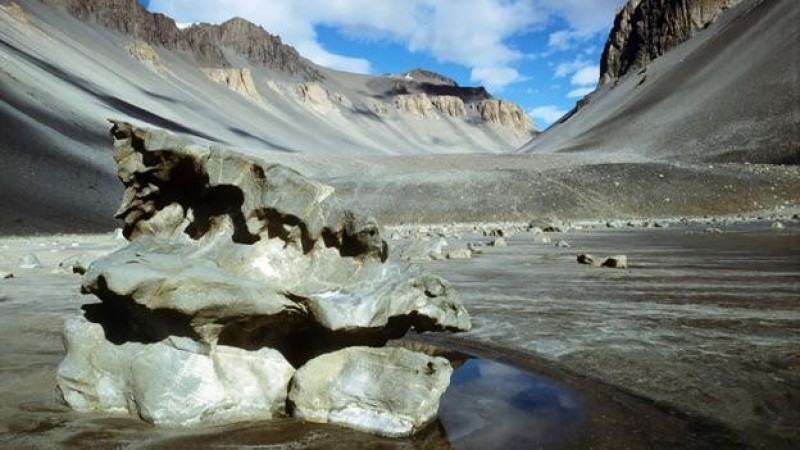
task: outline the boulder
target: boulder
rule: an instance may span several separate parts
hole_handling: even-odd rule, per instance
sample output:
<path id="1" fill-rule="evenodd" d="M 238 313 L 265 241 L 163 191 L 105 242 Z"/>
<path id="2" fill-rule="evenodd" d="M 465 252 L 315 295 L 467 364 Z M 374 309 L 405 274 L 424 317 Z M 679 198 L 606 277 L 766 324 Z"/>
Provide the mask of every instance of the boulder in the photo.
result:
<path id="1" fill-rule="evenodd" d="M 628 268 L 627 257 L 624 255 L 619 255 L 613 256 L 607 258 L 602 262 L 601 266 L 603 267 L 623 269 Z"/>
<path id="2" fill-rule="evenodd" d="M 589 254 L 580 254 L 577 258 L 577 262 L 581 264 L 590 265 L 594 265 L 596 264 L 596 260 L 594 256 Z"/>
<path id="3" fill-rule="evenodd" d="M 68 354 L 58 367 L 57 377 L 58 387 L 66 403 L 75 410 L 86 412 L 129 413 L 156 424 L 189 425 L 210 422 L 220 423 L 246 420 L 267 419 L 284 415 L 289 383 L 295 370 L 278 351 L 266 348 L 254 351 L 224 346 L 209 346 L 185 337 L 172 336 L 155 343 L 128 342 L 118 345 L 106 340 L 106 332 L 100 324 L 93 323 L 80 315 L 67 318 L 63 337 Z"/>
<path id="4" fill-rule="evenodd" d="M 336 424 L 389 436 L 403 436 L 420 429 L 436 416 L 440 398 L 449 384 L 452 368 L 446 358 L 430 356 L 398 347 L 373 348 L 363 347 L 349 347 L 311 360 L 297 370 L 289 392 L 289 402 L 294 416 L 311 422 Z"/>
<path id="5" fill-rule="evenodd" d="M 472 250 L 468 248 L 460 248 L 454 249 L 449 251 L 447 255 L 447 259 L 470 259 L 472 256 Z"/>
<path id="6" fill-rule="evenodd" d="M 417 239 L 402 243 L 397 246 L 397 251 L 401 259 L 408 261 L 423 261 L 434 260 L 443 258 L 443 248 L 448 245 L 447 241 L 441 237 L 424 240 Z"/>
<path id="7" fill-rule="evenodd" d="M 290 169 L 217 147 L 197 146 L 164 131 L 138 128 L 123 122 L 112 122 L 118 174 L 127 189 L 117 215 L 129 244 L 91 263 L 83 277 L 81 292 L 97 296 L 102 302 L 84 306 L 85 316 L 66 323 L 67 356 L 58 372 L 58 382 L 67 404 L 78 410 L 129 412 L 154 423 L 190 425 L 206 421 L 227 422 L 280 416 L 292 367 L 301 367 L 316 358 L 355 346 L 379 347 L 409 331 L 469 331 L 471 319 L 448 282 L 390 254 L 376 220 L 342 208 L 330 186 L 314 182 Z M 399 417 L 412 425 L 405 427 L 386 421 L 387 435 L 418 429 L 422 412 L 400 412 Z M 441 392 L 432 389 L 436 403 Z"/>
<path id="8" fill-rule="evenodd" d="M 80 254 L 71 256 L 63 260 L 59 263 L 59 267 L 69 273 L 78 274 L 83 275 L 93 260 L 94 258 L 88 255 L 84 254 Z"/>
<path id="9" fill-rule="evenodd" d="M 498 237 L 489 244 L 490 246 L 497 247 L 507 247 L 507 243 L 505 239 L 502 237 Z"/>
<path id="10" fill-rule="evenodd" d="M 37 269 L 42 267 L 41 263 L 35 254 L 30 253 L 24 255 L 20 260 L 17 267 L 20 269 Z"/>

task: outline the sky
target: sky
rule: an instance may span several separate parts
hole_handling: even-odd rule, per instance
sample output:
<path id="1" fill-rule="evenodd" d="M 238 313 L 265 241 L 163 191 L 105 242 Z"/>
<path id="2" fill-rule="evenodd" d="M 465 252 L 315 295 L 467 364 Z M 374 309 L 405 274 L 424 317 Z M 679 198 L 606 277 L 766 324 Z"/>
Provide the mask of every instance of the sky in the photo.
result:
<path id="1" fill-rule="evenodd" d="M 238 16 L 259 24 L 317 64 L 346 71 L 374 74 L 399 73 L 420 67 L 449 76 L 463 86 L 484 85 L 495 97 L 511 100 L 525 109 L 540 129 L 544 129 L 574 106 L 575 102 L 594 89 L 599 77 L 599 60 L 617 9 L 625 0 L 226 0 L 138 0 L 151 11 L 164 13 L 180 23 L 206 22 L 219 24 L 232 17 Z"/>

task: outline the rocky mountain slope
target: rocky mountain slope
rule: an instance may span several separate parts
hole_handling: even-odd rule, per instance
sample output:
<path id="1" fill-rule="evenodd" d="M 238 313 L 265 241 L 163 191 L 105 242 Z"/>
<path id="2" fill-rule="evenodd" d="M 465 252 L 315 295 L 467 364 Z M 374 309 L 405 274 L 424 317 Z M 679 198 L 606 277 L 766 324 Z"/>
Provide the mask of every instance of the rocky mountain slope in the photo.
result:
<path id="1" fill-rule="evenodd" d="M 436 74 L 417 70 L 418 77 L 356 75 L 315 66 L 266 30 L 238 17 L 218 25 L 198 24 L 181 30 L 171 18 L 147 12 L 134 0 L 0 0 L 0 153 L 0 216 L 13 223 L 32 214 L 40 224 L 49 226 L 69 214 L 91 225 L 99 210 L 112 211 L 118 195 L 109 148 L 107 117 L 160 127 L 195 138 L 280 159 L 291 154 L 324 156 L 295 157 L 295 166 L 308 174 L 309 164 L 331 168 L 339 157 L 513 151 L 537 133 L 529 117 L 519 106 L 494 98 L 481 87 L 461 87 Z"/>
<path id="2" fill-rule="evenodd" d="M 558 123 L 523 147 L 523 151 L 536 153 L 577 152 L 618 156 L 632 161 L 643 160 L 791 163 L 800 163 L 800 25 L 800 3 L 789 0 L 749 0 L 737 1 L 715 0 L 631 0 L 618 14 L 603 55 L 601 86 Z"/>

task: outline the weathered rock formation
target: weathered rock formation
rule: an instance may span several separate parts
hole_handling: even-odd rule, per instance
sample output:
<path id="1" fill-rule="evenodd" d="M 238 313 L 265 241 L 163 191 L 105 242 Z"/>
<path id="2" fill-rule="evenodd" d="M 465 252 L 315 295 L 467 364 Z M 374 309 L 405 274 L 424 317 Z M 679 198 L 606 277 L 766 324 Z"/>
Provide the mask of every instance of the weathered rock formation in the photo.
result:
<path id="1" fill-rule="evenodd" d="M 319 83 L 313 82 L 301 83 L 297 88 L 296 92 L 301 101 L 312 109 L 323 114 L 333 110 L 335 106 L 334 106 L 329 97 L 328 93 Z"/>
<path id="2" fill-rule="evenodd" d="M 390 435 L 410 433 L 431 419 L 450 374 L 440 360 L 421 355 L 398 355 L 388 349 L 344 350 L 352 346 L 380 346 L 412 329 L 419 332 L 468 330 L 471 322 L 457 295 L 446 281 L 388 255 L 388 248 L 375 221 L 341 208 L 329 186 L 310 181 L 293 170 L 219 148 L 194 145 L 164 131 L 136 128 L 124 122 L 114 122 L 115 154 L 119 176 L 126 188 L 118 214 L 131 244 L 93 262 L 84 275 L 82 292 L 96 295 L 103 303 L 84 306 L 85 316 L 68 321 L 65 341 L 69 354 L 59 369 L 59 386 L 68 404 L 77 410 L 126 411 L 155 423 L 191 424 L 209 420 L 224 422 L 272 417 L 287 413 L 281 408 L 290 392 L 286 386 L 295 369 L 314 374 L 309 364 L 327 365 L 343 354 L 352 368 L 332 374 L 326 382 L 340 387 L 362 384 L 359 391 L 346 391 L 364 404 L 344 410 L 338 400 L 311 407 L 302 399 L 331 393 L 309 389 L 309 381 L 294 383 L 304 389 L 295 398 L 299 414 Z M 428 402 L 413 409 L 403 400 L 391 396 L 399 394 Z M 392 387 L 371 389 L 385 382 L 379 375 L 390 372 Z M 258 390 L 266 390 L 258 399 L 242 400 Z"/>
<path id="3" fill-rule="evenodd" d="M 423 117 L 437 117 L 436 110 L 432 101 L 425 93 L 417 93 L 415 94 L 403 95 L 399 95 L 394 98 L 394 106 L 399 111 Z"/>
<path id="4" fill-rule="evenodd" d="M 161 76 L 167 75 L 167 71 L 155 49 L 149 44 L 145 42 L 137 40 L 133 40 L 127 47 L 128 51 L 132 57 L 144 64 L 147 68 Z"/>
<path id="5" fill-rule="evenodd" d="M 208 78 L 217 83 L 223 84 L 233 91 L 257 102 L 262 100 L 255 85 L 250 69 L 246 68 L 203 68 L 202 71 Z"/>
<path id="6" fill-rule="evenodd" d="M 492 99 L 479 101 L 477 106 L 480 116 L 483 120 L 496 126 L 506 127 L 522 133 L 531 133 L 535 130 L 531 118 L 517 104 L 503 100 Z"/>
<path id="7" fill-rule="evenodd" d="M 606 83 L 644 66 L 649 62 L 692 37 L 697 31 L 702 29 L 715 20 L 722 11 L 740 2 L 742 0 L 630 0 L 618 11 L 601 59 L 601 85 Z"/>

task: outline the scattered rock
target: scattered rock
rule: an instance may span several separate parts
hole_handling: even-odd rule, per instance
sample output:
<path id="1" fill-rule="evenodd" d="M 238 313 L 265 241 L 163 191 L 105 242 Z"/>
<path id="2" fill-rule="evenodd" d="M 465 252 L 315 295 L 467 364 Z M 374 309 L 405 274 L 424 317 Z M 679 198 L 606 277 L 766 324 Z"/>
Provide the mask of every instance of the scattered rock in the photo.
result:
<path id="1" fill-rule="evenodd" d="M 723 233 L 723 230 L 719 228 L 713 227 L 707 227 L 709 228 L 705 228 L 704 232 L 706 233 L 715 234 L 719 234 Z"/>
<path id="2" fill-rule="evenodd" d="M 71 256 L 67 258 L 59 263 L 59 267 L 71 273 L 83 275 L 93 260 L 94 258 L 84 254 Z"/>
<path id="3" fill-rule="evenodd" d="M 774 229 L 783 229 L 784 227 L 785 226 L 781 223 L 782 222 L 776 221 L 771 224 L 771 228 Z"/>
<path id="4" fill-rule="evenodd" d="M 452 368 L 446 359 L 427 355 L 397 347 L 376 348 L 362 347 L 351 347 L 331 353 L 327 353 L 311 360 L 297 370 L 288 396 L 293 416 L 312 422 L 337 424 L 389 436 L 404 436 L 412 433 L 431 421 L 436 415 L 440 398 L 449 384 Z"/>
<path id="5" fill-rule="evenodd" d="M 0 272 L 0 279 L 7 279 L 14 278 L 14 276 L 13 272 L 1 271 Z"/>
<path id="6" fill-rule="evenodd" d="M 458 249 L 454 249 L 449 251 L 447 255 L 447 259 L 470 259 L 472 256 L 472 250 L 468 248 L 460 248 Z"/>
<path id="7" fill-rule="evenodd" d="M 534 237 L 534 242 L 538 244 L 549 244 L 552 242 L 551 237 L 547 236 L 538 235 Z"/>
<path id="8" fill-rule="evenodd" d="M 541 227 L 535 226 L 534 226 L 529 229 L 529 231 L 534 235 L 538 235 L 543 233 L 544 232 Z"/>
<path id="9" fill-rule="evenodd" d="M 624 255 L 619 255 L 613 256 L 607 258 L 602 262 L 601 266 L 603 267 L 623 269 L 628 268 L 627 257 Z"/>
<path id="10" fill-rule="evenodd" d="M 30 253 L 24 255 L 20 260 L 18 264 L 18 269 L 37 269 L 42 267 L 41 263 L 35 254 Z"/>
<path id="11" fill-rule="evenodd" d="M 502 229 L 498 228 L 490 230 L 484 232 L 484 236 L 497 237 L 505 237 L 506 235 L 505 231 Z"/>
<path id="12" fill-rule="evenodd" d="M 554 245 L 557 247 L 562 248 L 569 248 L 570 246 L 570 245 L 567 241 L 563 240 L 557 240 Z"/>
<path id="13" fill-rule="evenodd" d="M 624 255 L 611 256 L 606 258 L 601 261 L 590 254 L 580 254 L 577 258 L 577 262 L 581 264 L 590 265 L 593 267 L 599 267 L 618 268 L 620 269 L 628 267 L 627 262 L 627 257 Z"/>
<path id="14" fill-rule="evenodd" d="M 467 245 L 467 249 L 468 249 L 474 254 L 483 254 L 483 243 L 468 243 Z"/>
<path id="15" fill-rule="evenodd" d="M 501 237 L 498 237 L 498 238 L 492 241 L 489 245 L 491 246 L 500 248 L 501 247 L 507 247 L 507 243 L 505 239 Z"/>
<path id="16" fill-rule="evenodd" d="M 439 260 L 443 259 L 443 248 L 448 245 L 447 241 L 442 237 L 426 240 L 410 240 L 407 242 L 403 242 L 397 245 L 396 249 L 401 259 L 408 261 L 416 261 Z"/>

